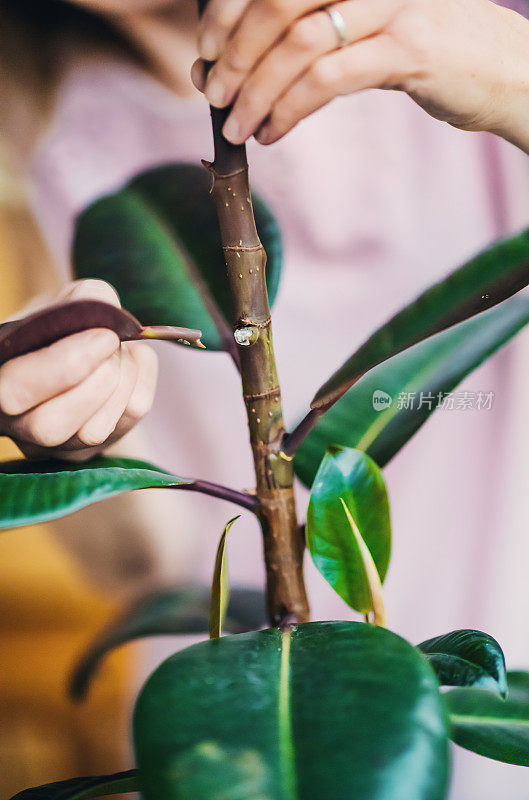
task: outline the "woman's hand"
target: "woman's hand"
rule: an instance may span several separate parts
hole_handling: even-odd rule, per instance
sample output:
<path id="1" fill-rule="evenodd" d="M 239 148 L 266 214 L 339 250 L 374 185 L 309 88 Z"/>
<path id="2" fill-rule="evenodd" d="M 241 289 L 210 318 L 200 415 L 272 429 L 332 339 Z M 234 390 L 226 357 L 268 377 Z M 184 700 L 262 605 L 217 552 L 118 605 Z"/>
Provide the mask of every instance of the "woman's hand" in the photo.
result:
<path id="1" fill-rule="evenodd" d="M 205 82 L 203 60 L 195 63 L 192 76 L 196 86 L 205 92 L 210 104 L 221 108 L 235 103 L 223 129 L 227 139 L 238 145 L 254 134 L 263 145 L 278 140 L 302 119 L 337 96 L 372 88 L 404 90 L 431 115 L 465 130 L 488 130 L 499 134 L 529 151 L 529 22 L 520 15 L 485 0 L 346 0 L 330 5 L 343 17 L 346 46 L 340 47 L 339 32 L 317 0 L 210 0 L 200 24 L 199 51 L 202 59 L 216 61 Z"/>
<path id="2" fill-rule="evenodd" d="M 11 437 L 29 458 L 62 458 L 80 461 L 93 456 L 128 432 L 151 407 L 155 390 L 157 371 L 157 359 L 151 348 L 143 343 L 121 344 L 116 334 L 110 330 L 94 329 L 72 335 L 42 349 L 8 361 L 0 367 L 0 434 Z M 72 283 L 53 302 L 86 299 L 98 299 L 119 306 L 119 299 L 111 286 L 101 281 L 86 280 Z"/>

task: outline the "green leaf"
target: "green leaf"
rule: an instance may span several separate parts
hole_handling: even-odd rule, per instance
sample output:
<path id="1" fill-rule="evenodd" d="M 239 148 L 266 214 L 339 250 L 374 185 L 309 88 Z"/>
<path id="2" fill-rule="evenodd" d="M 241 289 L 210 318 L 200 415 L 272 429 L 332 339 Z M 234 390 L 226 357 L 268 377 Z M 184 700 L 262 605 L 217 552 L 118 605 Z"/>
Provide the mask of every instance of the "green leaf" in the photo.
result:
<path id="1" fill-rule="evenodd" d="M 308 548 L 315 565 L 324 578 L 349 606 L 362 613 L 366 614 L 373 609 L 373 588 L 362 550 L 362 540 L 372 558 L 381 583 L 385 578 L 389 563 L 391 548 L 391 529 L 388 497 L 383 477 L 380 470 L 373 460 L 358 450 L 335 448 L 330 448 L 324 458 L 316 476 L 312 490 L 307 514 L 306 535 Z M 344 503 L 354 522 L 352 526 L 340 500 Z M 357 527 L 361 540 L 356 535 L 353 525 Z"/>
<path id="2" fill-rule="evenodd" d="M 504 762 L 529 767 L 529 672 L 507 672 L 508 696 L 506 701 L 486 690 L 474 688 L 464 688 L 452 689 L 442 695 L 449 711 L 451 727 L 451 737 L 456 744 L 483 756 Z"/>
<path id="3" fill-rule="evenodd" d="M 11 798 L 11 800 L 84 800 L 118 794 L 138 791 L 139 787 L 136 769 L 123 772 L 95 777 L 83 777 L 60 781 L 21 791 Z"/>
<path id="4" fill-rule="evenodd" d="M 192 486 L 194 482 L 171 474 L 146 462 L 130 459 L 102 457 L 80 464 L 53 461 L 45 462 L 34 462 L 23 460 L 0 462 L 0 529 L 18 527 L 54 519 L 71 513 L 90 504 L 131 490 L 155 487 Z"/>
<path id="5" fill-rule="evenodd" d="M 311 403 L 311 408 L 328 408 L 337 400 L 363 375 L 377 365 L 425 339 L 500 303 L 529 284 L 529 230 L 524 230 L 521 234 L 497 243 L 477 256 L 443 280 L 427 290 L 375 332 L 331 377 L 317 392 Z"/>
<path id="6" fill-rule="evenodd" d="M 498 642 L 488 634 L 475 630 L 457 630 L 447 634 L 435 637 L 421 643 L 417 646 L 427 657 L 441 684 L 447 686 L 472 686 L 495 691 L 505 698 L 507 687 L 505 661 L 503 652 Z"/>
<path id="7" fill-rule="evenodd" d="M 241 516 L 239 515 L 230 520 L 226 525 L 220 538 L 215 561 L 211 592 L 210 613 L 210 638 L 219 638 L 222 633 L 222 627 L 226 614 L 229 597 L 229 587 L 225 554 L 226 537 L 232 525 Z"/>
<path id="8" fill-rule="evenodd" d="M 82 655 L 72 673 L 69 683 L 69 694 L 77 701 L 84 699 L 88 691 L 90 684 L 106 655 L 116 648 L 136 639 L 160 635 L 208 633 L 210 623 L 210 588 L 185 588 L 166 589 L 151 593 L 141 598 L 108 625 Z M 230 593 L 224 626 L 227 631 L 237 633 L 262 628 L 266 623 L 265 598 L 263 590 L 234 587 Z"/>
<path id="9" fill-rule="evenodd" d="M 310 487 L 328 445 L 339 445 L 357 448 L 366 452 L 382 467 L 403 447 L 436 409 L 439 393 L 450 393 L 463 379 L 506 343 L 529 322 L 529 297 L 521 296 L 511 299 L 500 305 L 425 341 L 378 366 L 356 383 L 331 409 L 321 416 L 316 425 L 300 446 L 293 461 L 297 476 Z M 386 395 L 389 400 L 383 410 L 376 410 L 373 401 L 376 392 Z M 414 393 L 413 408 L 399 407 L 399 395 Z M 419 409 L 422 391 L 423 403 Z"/>
<path id="10" fill-rule="evenodd" d="M 212 176 L 202 167 L 181 164 L 161 167 L 143 173 L 132 180 L 120 191 L 97 201 L 80 215 L 77 222 L 73 251 L 74 271 L 79 278 L 100 278 L 109 282 L 117 289 L 123 305 L 146 325 L 176 325 L 201 329 L 203 342 L 208 349 L 236 352 L 232 331 L 231 302 L 215 206 L 210 192 Z M 281 236 L 275 220 L 261 200 L 253 197 L 257 229 L 268 256 L 267 281 L 270 305 L 274 300 L 278 289 L 282 258 Z"/>
<path id="11" fill-rule="evenodd" d="M 163 664 L 148 681 L 138 699 L 134 716 L 134 741 L 144 800 L 210 800 L 221 797 L 225 800 L 319 800 L 323 798 L 395 800 L 440 800 L 444 797 L 447 775 L 447 743 L 446 720 L 436 678 L 420 653 L 401 638 L 383 628 L 355 622 L 307 623 L 284 633 L 276 629 L 211 640 L 179 652 Z M 229 781 L 225 777 L 231 760 L 234 766 Z M 192 793 L 188 783 L 190 774 L 195 776 Z"/>
<path id="12" fill-rule="evenodd" d="M 178 797 L 193 800 L 208 797 L 217 800 L 272 800 L 268 790 L 268 779 L 266 768 L 256 751 L 243 749 L 236 751 L 222 748 L 214 742 L 204 741 L 182 754 L 174 763 L 173 772 L 174 780 L 178 785 Z M 214 788 L 212 784 L 212 774 L 214 778 Z"/>

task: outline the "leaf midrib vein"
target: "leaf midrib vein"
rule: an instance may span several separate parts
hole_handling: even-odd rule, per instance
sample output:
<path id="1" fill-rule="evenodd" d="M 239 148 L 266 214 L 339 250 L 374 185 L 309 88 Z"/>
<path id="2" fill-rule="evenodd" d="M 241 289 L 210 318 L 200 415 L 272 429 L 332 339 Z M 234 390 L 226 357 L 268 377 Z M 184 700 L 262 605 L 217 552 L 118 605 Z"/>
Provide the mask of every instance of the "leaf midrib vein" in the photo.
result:
<path id="1" fill-rule="evenodd" d="M 295 759 L 292 724 L 290 693 L 290 651 L 292 634 L 289 629 L 281 634 L 282 638 L 279 688 L 278 707 L 279 737 L 279 747 L 280 763 L 284 796 L 291 800 L 297 800 L 298 796 L 297 785 L 297 778 L 295 768 Z"/>
<path id="2" fill-rule="evenodd" d="M 508 726 L 512 724 L 517 725 L 521 725 L 529 727 L 529 718 L 525 719 L 513 718 L 502 718 L 456 714 L 450 713 L 450 721 L 463 725 L 481 725 L 479 724 L 493 725 Z"/>

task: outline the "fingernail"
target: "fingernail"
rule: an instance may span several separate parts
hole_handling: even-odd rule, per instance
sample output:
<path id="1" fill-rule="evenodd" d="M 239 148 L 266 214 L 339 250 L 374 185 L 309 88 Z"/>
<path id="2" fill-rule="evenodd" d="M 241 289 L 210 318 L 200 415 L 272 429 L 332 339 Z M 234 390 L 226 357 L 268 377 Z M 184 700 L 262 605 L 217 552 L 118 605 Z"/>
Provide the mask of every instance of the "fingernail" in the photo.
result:
<path id="1" fill-rule="evenodd" d="M 210 104 L 216 107 L 223 107 L 226 91 L 223 83 L 217 77 L 212 77 L 207 84 L 205 94 Z"/>
<path id="2" fill-rule="evenodd" d="M 243 139 L 241 139 L 241 127 L 237 119 L 232 115 L 231 115 L 226 122 L 223 127 L 223 134 L 225 138 L 229 141 L 234 144 L 238 144 L 242 143 Z"/>
<path id="3" fill-rule="evenodd" d="M 218 54 L 217 49 L 217 43 L 214 37 L 210 34 L 206 32 L 200 38 L 198 45 L 199 54 L 204 59 L 208 61 L 212 61 L 216 60 Z"/>
<path id="4" fill-rule="evenodd" d="M 206 79 L 204 67 L 204 61 L 200 59 L 193 64 L 191 71 L 191 79 L 195 87 L 199 91 L 203 93 L 205 89 Z"/>
<path id="5" fill-rule="evenodd" d="M 263 126 L 257 131 L 255 135 L 255 139 L 261 144 L 265 145 L 269 143 L 272 138 L 270 128 L 267 126 Z"/>

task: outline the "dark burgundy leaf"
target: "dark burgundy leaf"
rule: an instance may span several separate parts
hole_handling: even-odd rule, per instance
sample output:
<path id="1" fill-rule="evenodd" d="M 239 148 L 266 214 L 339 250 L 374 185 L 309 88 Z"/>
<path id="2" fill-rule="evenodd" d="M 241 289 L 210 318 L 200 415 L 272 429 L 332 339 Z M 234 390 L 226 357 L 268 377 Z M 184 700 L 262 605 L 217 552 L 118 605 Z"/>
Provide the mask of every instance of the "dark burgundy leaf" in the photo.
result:
<path id="1" fill-rule="evenodd" d="M 59 340 L 70 335 L 94 328 L 104 328 L 112 330 L 118 335 L 121 341 L 131 341 L 143 339 L 160 339 L 191 344 L 199 347 L 203 347 L 200 341 L 201 332 L 197 330 L 167 326 L 155 327 L 143 327 L 137 319 L 128 312 L 111 304 L 95 300 L 79 300 L 50 306 L 35 312 L 19 320 L 10 321 L 0 326 L 0 365 L 11 359 L 50 345 Z"/>

